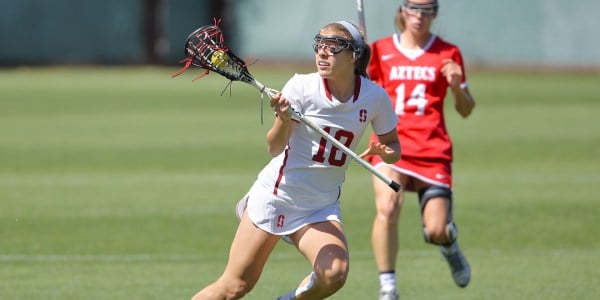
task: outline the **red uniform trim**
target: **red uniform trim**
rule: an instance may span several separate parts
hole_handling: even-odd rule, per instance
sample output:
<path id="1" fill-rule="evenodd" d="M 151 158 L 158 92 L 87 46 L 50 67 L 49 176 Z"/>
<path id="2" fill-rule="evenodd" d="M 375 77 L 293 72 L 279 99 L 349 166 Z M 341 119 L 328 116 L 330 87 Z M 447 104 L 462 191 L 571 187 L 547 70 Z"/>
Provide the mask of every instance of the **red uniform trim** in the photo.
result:
<path id="1" fill-rule="evenodd" d="M 357 101 L 360 93 L 361 81 L 361 76 L 357 74 L 355 76 L 355 81 L 353 102 Z M 331 92 L 328 85 L 328 82 L 326 78 L 322 78 L 324 86 L 326 96 L 330 101 L 334 100 L 332 98 Z"/>
<path id="2" fill-rule="evenodd" d="M 281 180 L 283 176 L 285 165 L 286 167 L 287 160 L 289 156 L 288 155 L 289 147 L 285 149 L 284 153 L 284 157 L 283 162 L 279 170 L 279 174 L 274 187 L 273 194 L 276 195 L 278 194 L 278 191 Z"/>

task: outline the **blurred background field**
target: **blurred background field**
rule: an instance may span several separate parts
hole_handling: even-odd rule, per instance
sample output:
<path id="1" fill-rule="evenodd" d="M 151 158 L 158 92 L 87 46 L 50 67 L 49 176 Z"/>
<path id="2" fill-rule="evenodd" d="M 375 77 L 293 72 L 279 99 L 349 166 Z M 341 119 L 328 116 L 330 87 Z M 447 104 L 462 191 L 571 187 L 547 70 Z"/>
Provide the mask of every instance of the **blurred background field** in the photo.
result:
<path id="1" fill-rule="evenodd" d="M 226 261 L 228 247 L 236 225 L 233 208 L 268 159 L 263 139 L 272 117 L 265 113 L 265 125 L 260 124 L 260 97 L 252 87 L 238 83 L 221 95 L 227 81 L 213 74 L 193 83 L 194 71 L 172 80 L 169 75 L 175 68 L 152 67 L 114 68 L 25 68 L 0 71 L 0 254 L 0 299 L 185 299 L 220 274 Z M 466 289 L 455 288 L 439 252 L 422 242 L 417 201 L 412 194 L 402 218 L 399 285 L 405 299 L 593 299 L 598 293 L 600 251 L 597 195 L 600 178 L 598 104 L 598 74 L 536 74 L 485 72 L 472 72 L 471 87 L 479 102 L 473 118 L 462 121 L 454 111 L 448 111 L 448 123 L 456 144 L 456 204 L 463 248 L 473 263 L 473 283 Z M 370 223 L 374 213 L 369 174 L 356 164 L 350 168 L 342 197 L 345 223 L 351 248 L 352 270 L 348 284 L 333 299 L 375 299 L 378 284 L 369 242 Z M 304 259 L 285 243 L 277 248 L 259 284 L 247 299 L 272 299 L 290 288 L 309 271 Z M 272 87 L 281 87 L 294 70 L 254 67 L 255 77 Z"/>
<path id="2" fill-rule="evenodd" d="M 260 96 L 254 88 L 237 82 L 228 90 L 226 80 L 213 74 L 191 83 L 201 69 L 170 79 L 170 73 L 178 69 L 184 38 L 195 28 L 220 17 L 230 45 L 242 58 L 261 58 L 250 69 L 260 81 L 278 90 L 294 72 L 312 72 L 310 41 L 318 27 L 340 19 L 356 20 L 355 2 L 306 0 L 301 3 L 270 0 L 242 1 L 151 0 L 137 1 L 56 1 L 25 0 L 0 2 L 0 137 L 0 299 L 112 299 L 186 299 L 221 274 L 237 222 L 232 209 L 269 158 L 263 138 L 273 119 L 267 108 L 261 125 Z M 600 121 L 600 41 L 595 33 L 600 2 L 587 0 L 574 4 L 562 1 L 441 1 L 441 13 L 436 22 L 436 32 L 460 46 L 466 58 L 469 86 L 478 103 L 473 115 L 465 121 L 447 104 L 447 122 L 455 144 L 455 180 L 456 212 L 461 244 L 473 267 L 473 280 L 467 289 L 456 288 L 437 249 L 423 243 L 416 195 L 410 195 L 401 222 L 401 249 L 397 266 L 402 299 L 595 299 L 600 292 L 600 201 Z M 344 220 L 351 250 L 351 275 L 345 287 L 331 299 L 377 299 L 378 283 L 369 236 L 374 209 L 370 174 L 354 163 L 349 170 L 342 196 Z M 274 252 L 258 285 L 245 299 L 272 299 L 288 290 L 310 271 L 305 261 L 292 247 L 282 243 Z M 392 32 L 391 17 L 400 2 L 364 1 L 370 41 Z"/>
<path id="3" fill-rule="evenodd" d="M 356 2 L 344 0 L 306 0 L 300 1 L 258 0 L 247 1 L 225 0 L 107 0 L 103 1 L 83 0 L 78 1 L 64 0 L 21 0 L 17 1 L 0 1 L 0 66 L 16 66 L 24 64 L 113 64 L 173 64 L 182 58 L 184 40 L 195 28 L 219 21 L 227 42 L 243 59 L 251 57 L 283 61 L 311 60 L 312 56 L 311 44 L 315 34 L 323 25 L 340 20 L 348 20 L 358 24 Z M 559 0 L 507 0 L 503 1 L 483 0 L 439 0 L 440 8 L 432 29 L 439 36 L 459 45 L 470 66 L 493 66 L 504 65 L 528 67 L 600 69 L 600 38 L 596 32 L 600 22 L 596 14 L 600 9 L 600 2 L 593 0 L 579 0 L 576 4 Z M 373 41 L 394 32 L 394 14 L 402 1 L 383 1 L 367 0 L 363 1 L 368 41 Z"/>

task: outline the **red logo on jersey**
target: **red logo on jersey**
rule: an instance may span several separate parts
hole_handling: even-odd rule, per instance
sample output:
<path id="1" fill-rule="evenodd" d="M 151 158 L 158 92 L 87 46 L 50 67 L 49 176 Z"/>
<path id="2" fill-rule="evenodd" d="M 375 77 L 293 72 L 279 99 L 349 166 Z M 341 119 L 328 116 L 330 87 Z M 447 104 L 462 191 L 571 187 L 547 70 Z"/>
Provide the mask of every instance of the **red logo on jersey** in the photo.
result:
<path id="1" fill-rule="evenodd" d="M 367 118 L 367 110 L 365 109 L 361 109 L 359 112 L 359 122 L 364 123 L 366 122 Z"/>
<path id="2" fill-rule="evenodd" d="M 283 215 L 278 215 L 277 218 L 277 222 L 276 226 L 279 228 L 282 228 L 284 226 L 284 222 L 285 216 Z"/>

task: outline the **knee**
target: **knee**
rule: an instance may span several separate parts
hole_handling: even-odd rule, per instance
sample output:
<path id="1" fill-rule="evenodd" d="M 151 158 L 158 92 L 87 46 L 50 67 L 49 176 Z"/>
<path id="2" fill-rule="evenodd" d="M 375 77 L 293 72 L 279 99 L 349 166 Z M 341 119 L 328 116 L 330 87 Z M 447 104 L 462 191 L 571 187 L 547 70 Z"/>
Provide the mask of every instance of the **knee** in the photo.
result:
<path id="1" fill-rule="evenodd" d="M 347 264 L 343 265 L 335 266 L 332 268 L 324 271 L 321 278 L 322 286 L 329 292 L 326 294 L 334 293 L 340 289 L 345 285 L 348 275 L 349 270 Z"/>
<path id="2" fill-rule="evenodd" d="M 447 239 L 445 231 L 445 224 L 444 226 L 436 225 L 431 225 L 429 226 L 424 228 L 424 233 L 426 241 L 429 241 L 434 244 L 443 244 L 447 243 Z"/>
<path id="3" fill-rule="evenodd" d="M 401 201 L 398 196 L 394 195 L 389 195 L 377 197 L 376 210 L 377 208 L 377 218 L 385 221 L 391 223 L 395 223 L 398 219 L 400 214 L 401 206 Z"/>
<path id="4" fill-rule="evenodd" d="M 444 245 L 452 243 L 456 239 L 458 232 L 456 225 L 452 221 L 444 224 L 440 223 L 431 224 L 423 228 L 423 232 L 426 243 L 427 242 L 438 245 Z"/>

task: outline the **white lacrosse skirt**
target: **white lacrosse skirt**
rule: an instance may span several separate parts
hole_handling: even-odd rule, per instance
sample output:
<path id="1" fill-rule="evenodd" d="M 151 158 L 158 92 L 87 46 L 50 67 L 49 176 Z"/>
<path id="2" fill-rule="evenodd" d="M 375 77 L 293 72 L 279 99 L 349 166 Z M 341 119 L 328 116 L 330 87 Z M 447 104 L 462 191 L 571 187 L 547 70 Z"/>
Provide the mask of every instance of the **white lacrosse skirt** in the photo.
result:
<path id="1" fill-rule="evenodd" d="M 240 220 L 244 210 L 247 210 L 249 218 L 256 226 L 265 231 L 277 235 L 289 235 L 310 224 L 328 221 L 335 221 L 341 224 L 341 212 L 339 200 L 326 205 L 315 206 L 311 205 L 302 205 L 278 196 L 258 183 L 255 183 L 249 191 L 238 203 L 236 207 L 236 215 Z"/>

